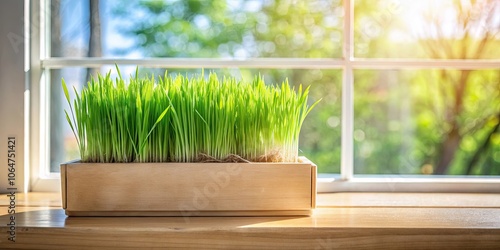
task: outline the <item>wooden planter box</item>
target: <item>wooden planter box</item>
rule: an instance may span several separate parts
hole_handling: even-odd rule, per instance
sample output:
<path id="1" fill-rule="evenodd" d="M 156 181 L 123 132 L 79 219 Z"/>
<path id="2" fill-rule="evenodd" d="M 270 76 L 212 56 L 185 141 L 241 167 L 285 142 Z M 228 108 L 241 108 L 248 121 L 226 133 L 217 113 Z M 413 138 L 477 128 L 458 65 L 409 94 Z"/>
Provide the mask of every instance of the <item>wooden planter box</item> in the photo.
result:
<path id="1" fill-rule="evenodd" d="M 66 215 L 73 216 L 266 216 L 289 215 L 310 215 L 316 204 L 316 181 L 317 167 L 305 158 L 301 158 L 301 163 L 90 163 L 70 162 L 61 165 L 62 200 Z"/>

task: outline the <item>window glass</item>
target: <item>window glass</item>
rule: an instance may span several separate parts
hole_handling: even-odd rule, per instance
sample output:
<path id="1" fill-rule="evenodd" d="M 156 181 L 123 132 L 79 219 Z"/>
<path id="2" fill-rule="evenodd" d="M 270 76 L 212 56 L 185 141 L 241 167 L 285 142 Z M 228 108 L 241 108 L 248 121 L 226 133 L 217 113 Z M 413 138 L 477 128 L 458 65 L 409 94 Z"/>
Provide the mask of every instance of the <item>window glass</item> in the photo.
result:
<path id="1" fill-rule="evenodd" d="M 356 174 L 439 174 L 462 175 L 500 175 L 500 73 L 496 70 L 461 71 L 455 70 L 413 70 L 396 71 L 356 70 L 355 75 L 355 114 L 354 129 L 355 163 L 354 169 Z"/>
<path id="2" fill-rule="evenodd" d="M 482 59 L 500 58 L 500 15 L 500 2 L 493 0 L 476 1 L 432 0 L 381 0 L 377 1 L 367 0 L 355 0 L 355 18 L 354 49 L 355 57 L 408 58 L 470 59 L 484 58 Z"/>
<path id="3" fill-rule="evenodd" d="M 310 105 L 322 98 L 320 103 L 313 109 L 304 122 L 299 141 L 299 155 L 303 155 L 318 165 L 320 172 L 339 173 L 340 163 L 340 143 L 341 79 L 341 70 L 254 69 L 204 69 L 205 74 L 212 71 L 221 74 L 231 75 L 250 82 L 256 75 L 261 74 L 268 84 L 278 84 L 287 79 L 290 84 L 297 87 L 301 83 L 305 87 L 310 86 L 309 101 Z M 73 86 L 79 91 L 87 80 L 89 73 L 95 76 L 96 72 L 88 69 L 71 67 L 60 70 L 51 70 L 51 75 L 53 79 L 51 115 L 51 172 L 59 172 L 59 163 L 80 158 L 76 141 L 64 115 L 64 109 L 69 111 L 67 103 L 62 92 L 61 83 L 59 79 L 64 78 L 70 92 L 71 98 L 74 98 Z M 151 68 L 139 68 L 139 74 L 143 76 L 152 74 L 164 76 L 165 69 Z M 169 69 L 168 74 L 201 74 L 201 70 L 187 69 Z M 119 66 L 122 76 L 135 75 L 135 66 Z M 115 67 L 107 65 L 98 70 L 105 73 L 111 70 L 113 77 L 117 77 Z"/>
<path id="4" fill-rule="evenodd" d="M 229 58 L 245 60 L 251 58 L 335 58 L 344 63 L 354 65 L 354 174 L 407 174 L 500 175 L 500 74 L 497 69 L 467 70 L 436 69 L 416 70 L 410 69 L 398 70 L 358 69 L 351 59 L 342 57 L 344 15 L 343 0 L 313 0 L 309 1 L 289 0 L 216 0 L 212 1 L 192 0 L 136 0 L 132 1 L 68 0 L 52 0 L 50 10 L 50 53 L 51 57 L 85 58 L 89 57 L 106 58 L 188 58 L 183 63 L 189 64 L 189 58 Z M 444 59 L 500 59 L 500 15 L 500 2 L 492 0 L 468 1 L 354 0 L 353 32 L 355 57 L 368 58 Z M 317 164 L 321 173 L 339 173 L 341 153 L 341 96 L 342 74 L 351 74 L 341 69 L 280 69 L 281 65 L 267 65 L 257 69 L 211 69 L 209 65 L 203 70 L 227 74 L 248 80 L 256 74 L 262 74 L 268 83 L 278 83 L 288 78 L 291 84 L 311 86 L 310 101 L 322 100 L 305 121 L 300 138 L 300 152 Z M 63 110 L 68 108 L 61 89 L 61 78 L 65 79 L 70 88 L 80 89 L 89 79 L 89 74 L 115 72 L 113 65 L 103 65 L 96 70 L 73 66 L 50 70 L 50 170 L 57 173 L 61 162 L 79 158 L 75 139 L 66 121 Z M 140 74 L 164 75 L 165 69 L 140 67 Z M 167 69 L 172 74 L 200 73 L 202 69 L 182 69 Z M 122 75 L 127 76 L 135 72 L 135 66 L 120 65 Z M 414 61 L 415 66 L 425 66 L 424 62 Z"/>
<path id="5" fill-rule="evenodd" d="M 51 56 L 56 57 L 126 57 L 130 58 L 153 57 L 189 57 L 230 58 L 279 57 L 336 58 L 341 56 L 343 16 L 342 2 L 338 0 L 320 0 L 306 1 L 284 0 L 267 1 L 257 0 L 216 0 L 212 1 L 190 0 L 186 1 L 172 0 L 119 1 L 115 0 L 104 1 L 94 0 L 61 0 L 52 2 L 51 13 Z"/>

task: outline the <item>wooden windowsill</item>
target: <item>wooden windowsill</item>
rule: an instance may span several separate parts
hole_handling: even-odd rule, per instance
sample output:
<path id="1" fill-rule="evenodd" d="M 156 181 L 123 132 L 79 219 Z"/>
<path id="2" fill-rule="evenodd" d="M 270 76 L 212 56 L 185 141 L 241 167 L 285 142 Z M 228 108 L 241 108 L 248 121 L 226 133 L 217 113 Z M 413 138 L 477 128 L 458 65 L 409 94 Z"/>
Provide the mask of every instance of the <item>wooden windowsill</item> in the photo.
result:
<path id="1" fill-rule="evenodd" d="M 382 193 L 335 193 L 318 195 L 318 206 L 313 216 L 269 217 L 72 217 L 66 217 L 61 207 L 61 198 L 59 193 L 30 193 L 16 195 L 16 243 L 8 241 L 7 223 L 9 223 L 8 207 L 9 201 L 6 195 L 0 196 L 0 249 L 69 249 L 73 248 L 90 249 L 97 247 L 108 249 L 188 248 L 267 249 L 389 249 L 393 248 L 416 249 L 445 249 L 486 248 L 497 249 L 500 245 L 500 194 Z"/>

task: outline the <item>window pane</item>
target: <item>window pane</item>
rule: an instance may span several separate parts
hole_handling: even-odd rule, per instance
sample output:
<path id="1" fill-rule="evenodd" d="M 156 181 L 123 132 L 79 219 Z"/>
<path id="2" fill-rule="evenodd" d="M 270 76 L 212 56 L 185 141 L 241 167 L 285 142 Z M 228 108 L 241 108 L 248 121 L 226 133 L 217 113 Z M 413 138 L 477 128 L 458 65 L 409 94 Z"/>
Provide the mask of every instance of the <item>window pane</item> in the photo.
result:
<path id="1" fill-rule="evenodd" d="M 395 71 L 356 70 L 355 75 L 355 126 L 354 130 L 355 148 L 355 174 L 439 174 L 462 175 L 500 175 L 500 72 L 496 70 L 464 71 L 448 70 Z"/>
<path id="2" fill-rule="evenodd" d="M 253 79 L 255 75 L 260 73 L 265 79 L 266 83 L 280 83 L 288 78 L 290 85 L 297 86 L 302 83 L 305 87 L 310 86 L 309 103 L 311 104 L 320 99 L 323 99 L 308 116 L 303 125 L 299 142 L 299 155 L 305 156 L 318 165 L 320 172 L 339 173 L 340 159 L 340 141 L 341 81 L 341 70 L 299 70 L 277 69 L 205 69 L 205 73 L 212 71 L 222 74 L 230 75 L 249 81 Z M 60 78 L 64 77 L 70 91 L 71 98 L 74 99 L 73 86 L 80 91 L 83 83 L 87 81 L 88 68 L 66 68 L 61 70 L 51 70 L 52 81 L 51 114 L 51 172 L 59 172 L 59 163 L 80 158 L 75 138 L 64 116 L 64 109 L 69 110 L 61 89 Z M 138 72 L 142 75 L 150 74 L 164 75 L 165 69 L 145 68 L 140 68 Z M 201 70 L 186 69 L 168 69 L 169 74 L 201 73 Z M 124 77 L 135 74 L 135 67 L 129 66 L 120 67 L 121 73 Z M 104 66 L 99 71 L 107 73 L 110 69 L 113 77 L 117 77 L 116 71 L 113 66 Z"/>
<path id="3" fill-rule="evenodd" d="M 434 58 L 457 59 L 500 58 L 500 32 L 500 2 L 495 0 L 475 1 L 467 0 L 463 1 L 445 0 L 422 0 L 418 1 L 408 0 L 355 0 L 355 45 L 354 51 L 356 57 L 406 58 Z"/>
<path id="4" fill-rule="evenodd" d="M 143 57 L 204 57 L 227 58 L 278 57 L 330 58 L 341 56 L 342 32 L 341 33 L 343 10 L 341 0 L 322 0 L 304 1 L 282 0 L 271 1 L 253 0 L 221 0 L 207 1 L 193 0 L 185 1 L 167 0 L 125 1 L 73 0 L 53 0 L 51 8 L 51 55 L 55 57 L 65 56 L 70 57 Z"/>
<path id="5" fill-rule="evenodd" d="M 50 158 L 50 172 L 60 172 L 60 164 L 71 160 L 80 159 L 77 142 L 71 129 L 66 120 L 64 110 L 67 110 L 69 115 L 71 116 L 70 110 L 62 89 L 61 82 L 61 78 L 64 78 L 68 88 L 71 100 L 75 98 L 73 88 L 75 88 L 79 91 L 81 90 L 82 84 L 86 79 L 88 69 L 82 68 L 68 68 L 64 69 L 58 69 L 50 70 L 50 126 L 50 148 L 49 152 Z"/>

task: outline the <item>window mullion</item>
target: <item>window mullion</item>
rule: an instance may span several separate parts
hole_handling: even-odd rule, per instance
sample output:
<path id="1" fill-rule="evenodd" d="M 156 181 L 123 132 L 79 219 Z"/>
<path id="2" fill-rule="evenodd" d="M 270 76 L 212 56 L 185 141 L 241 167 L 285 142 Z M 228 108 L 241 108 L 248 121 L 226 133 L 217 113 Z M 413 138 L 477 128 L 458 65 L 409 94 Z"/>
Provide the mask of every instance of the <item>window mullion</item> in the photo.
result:
<path id="1" fill-rule="evenodd" d="M 69 67 L 84 67 L 89 68 L 96 67 L 100 67 L 104 65 L 128 65 L 158 68 L 233 68 L 237 67 L 244 68 L 263 68 L 276 69 L 280 68 L 289 69 L 341 69 L 344 65 L 344 60 L 340 59 L 325 59 L 303 58 L 259 58 L 237 59 L 209 58 L 144 58 L 138 59 L 116 58 L 48 58 L 41 61 L 44 69 L 57 69 Z"/>
<path id="2" fill-rule="evenodd" d="M 342 180 L 350 180 L 353 176 L 353 161 L 354 157 L 353 153 L 353 149 L 354 103 L 353 70 L 351 64 L 353 56 L 353 46 L 354 28 L 353 23 L 354 15 L 353 6 L 354 0 L 344 0 L 344 5 L 345 17 L 344 19 L 343 50 L 344 68 L 342 82 L 342 123 L 341 146 L 341 168 L 340 172 Z"/>
<path id="3" fill-rule="evenodd" d="M 349 64 L 345 68 L 343 72 L 342 97 L 342 123 L 341 146 L 341 180 L 348 180 L 352 179 L 354 170 L 353 169 L 353 164 L 354 154 L 353 149 L 354 145 L 353 144 L 354 110 L 354 96 L 353 75 L 353 71 Z"/>

